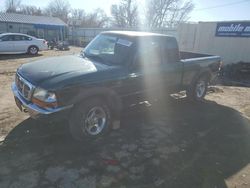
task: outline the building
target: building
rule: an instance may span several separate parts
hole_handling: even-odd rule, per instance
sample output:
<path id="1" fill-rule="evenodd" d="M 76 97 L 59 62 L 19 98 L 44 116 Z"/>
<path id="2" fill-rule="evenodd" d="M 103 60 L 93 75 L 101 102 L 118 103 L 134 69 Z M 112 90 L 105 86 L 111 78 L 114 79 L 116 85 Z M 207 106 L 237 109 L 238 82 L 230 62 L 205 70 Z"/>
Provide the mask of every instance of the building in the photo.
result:
<path id="1" fill-rule="evenodd" d="M 188 23 L 179 25 L 177 33 L 178 33 L 179 46 L 181 50 L 186 51 L 196 52 L 210 54 L 218 55 L 222 57 L 224 64 L 229 64 L 241 62 L 250 63 L 250 55 L 249 51 L 250 47 L 250 21 L 240 20 L 242 21 L 230 21 L 208 22 L 201 22 L 194 24 L 190 24 Z"/>
<path id="2" fill-rule="evenodd" d="M 63 40 L 68 37 L 67 36 L 68 31 L 67 30 L 67 24 L 58 18 L 54 17 L 40 16 L 24 15 L 20 14 L 4 13 L 0 13 L 0 33 L 10 32 L 13 33 L 22 33 L 34 36 L 39 38 L 43 38 L 47 40 L 51 40 L 54 39 L 59 40 Z"/>

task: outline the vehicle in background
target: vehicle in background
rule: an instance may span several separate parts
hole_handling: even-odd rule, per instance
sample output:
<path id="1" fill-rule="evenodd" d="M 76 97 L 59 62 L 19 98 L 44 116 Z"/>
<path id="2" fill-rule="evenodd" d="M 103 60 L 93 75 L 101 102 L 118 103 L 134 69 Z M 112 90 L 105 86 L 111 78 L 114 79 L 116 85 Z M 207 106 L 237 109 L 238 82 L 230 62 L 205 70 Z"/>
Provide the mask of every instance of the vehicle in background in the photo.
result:
<path id="1" fill-rule="evenodd" d="M 47 50 L 48 48 L 47 41 L 43 39 L 39 39 L 25 34 L 17 33 L 2 33 L 4 34 L 0 34 L 0 54 L 18 54 L 27 53 L 31 55 L 35 55 L 39 52 L 37 51 Z"/>
<path id="2" fill-rule="evenodd" d="M 67 41 L 59 41 L 56 48 L 59 50 L 69 50 L 69 42 Z"/>
<path id="3" fill-rule="evenodd" d="M 180 52 L 175 37 L 151 33 L 116 31 L 112 32 L 104 32 L 97 36 L 84 50 L 80 55 L 76 56 L 72 55 L 39 60 L 35 62 L 24 64 L 18 68 L 15 81 L 12 85 L 12 89 L 15 97 L 16 103 L 20 110 L 28 111 L 32 117 L 55 117 L 56 119 L 65 118 L 69 119 L 69 125 L 72 136 L 78 140 L 84 139 L 85 137 L 94 138 L 107 132 L 112 126 L 118 122 L 123 108 L 127 105 L 142 101 L 153 99 L 165 99 L 167 95 L 181 91 L 186 90 L 188 98 L 194 101 L 201 101 L 206 94 L 208 85 L 210 81 L 219 71 L 221 64 L 221 58 L 218 56 L 203 54 L 184 52 Z"/>
<path id="4" fill-rule="evenodd" d="M 59 41 L 57 42 L 56 40 L 52 40 L 48 42 L 48 48 L 52 50 L 55 48 L 59 50 L 69 50 L 69 42 L 67 41 Z"/>
<path id="5" fill-rule="evenodd" d="M 56 39 L 55 41 L 54 39 L 49 41 L 48 41 L 47 45 L 48 43 L 48 49 L 53 50 L 57 45 Z"/>

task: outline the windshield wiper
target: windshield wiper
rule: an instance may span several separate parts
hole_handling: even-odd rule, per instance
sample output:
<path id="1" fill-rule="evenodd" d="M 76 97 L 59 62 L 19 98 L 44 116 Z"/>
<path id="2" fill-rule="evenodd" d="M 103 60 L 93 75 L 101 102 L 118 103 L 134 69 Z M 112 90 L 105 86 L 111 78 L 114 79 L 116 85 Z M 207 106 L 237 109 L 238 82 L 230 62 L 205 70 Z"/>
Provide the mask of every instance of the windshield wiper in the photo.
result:
<path id="1" fill-rule="evenodd" d="M 100 63 L 106 64 L 107 65 L 111 65 L 111 64 L 107 62 L 104 58 L 98 55 L 94 55 L 86 54 L 86 52 L 83 52 L 84 57 L 91 59 L 96 60 Z"/>
<path id="2" fill-rule="evenodd" d="M 86 57 L 90 58 L 95 59 L 99 61 L 104 62 L 104 59 L 101 57 L 97 55 L 89 55 Z"/>

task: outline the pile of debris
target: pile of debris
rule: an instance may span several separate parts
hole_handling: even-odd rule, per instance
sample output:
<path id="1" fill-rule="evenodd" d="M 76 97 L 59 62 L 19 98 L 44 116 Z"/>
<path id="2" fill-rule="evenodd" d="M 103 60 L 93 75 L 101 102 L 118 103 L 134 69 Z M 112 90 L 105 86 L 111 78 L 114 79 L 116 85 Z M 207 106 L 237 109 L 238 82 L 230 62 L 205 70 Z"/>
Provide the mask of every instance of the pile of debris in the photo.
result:
<path id="1" fill-rule="evenodd" d="M 60 41 L 52 40 L 48 42 L 48 48 L 52 50 L 55 48 L 59 50 L 69 50 L 69 42 L 67 41 Z"/>
<path id="2" fill-rule="evenodd" d="M 220 72 L 219 74 L 219 78 L 220 82 L 224 85 L 228 85 L 241 86 L 250 87 L 250 62 L 239 62 L 239 63 L 228 65 L 223 68 Z"/>

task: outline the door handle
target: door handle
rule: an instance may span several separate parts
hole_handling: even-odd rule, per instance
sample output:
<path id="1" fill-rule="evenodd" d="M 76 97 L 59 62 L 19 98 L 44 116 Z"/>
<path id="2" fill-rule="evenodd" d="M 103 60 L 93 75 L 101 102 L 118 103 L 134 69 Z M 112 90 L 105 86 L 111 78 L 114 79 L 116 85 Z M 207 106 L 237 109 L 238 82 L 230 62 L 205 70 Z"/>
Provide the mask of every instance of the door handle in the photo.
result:
<path id="1" fill-rule="evenodd" d="M 130 75 L 129 73 L 129 78 L 136 78 L 137 76 L 137 74 L 135 73 L 131 73 Z"/>
<path id="2" fill-rule="evenodd" d="M 129 73 L 129 78 L 136 78 L 142 75 L 141 73 L 131 73 L 130 75 Z"/>

